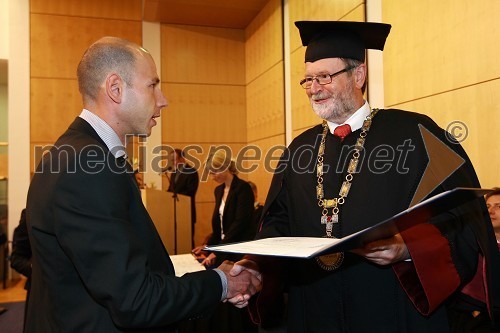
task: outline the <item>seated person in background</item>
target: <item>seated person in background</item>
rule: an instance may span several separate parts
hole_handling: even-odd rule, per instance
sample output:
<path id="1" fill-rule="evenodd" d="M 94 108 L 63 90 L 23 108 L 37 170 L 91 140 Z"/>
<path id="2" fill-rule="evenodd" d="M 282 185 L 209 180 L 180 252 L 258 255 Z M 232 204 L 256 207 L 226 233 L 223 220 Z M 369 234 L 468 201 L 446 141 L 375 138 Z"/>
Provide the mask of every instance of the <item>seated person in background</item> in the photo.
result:
<path id="1" fill-rule="evenodd" d="M 260 221 L 262 214 L 263 210 L 263 206 L 258 200 L 258 192 L 257 187 L 254 182 L 249 181 L 248 183 L 252 189 L 254 196 L 254 211 L 252 219 L 254 228 L 255 228 L 255 234 L 259 229 L 260 225 Z"/>
<path id="2" fill-rule="evenodd" d="M 500 332 L 500 326 L 494 327 L 485 307 L 484 304 L 477 302 L 474 298 L 479 299 L 482 297 L 475 291 L 482 290 L 482 275 L 478 272 L 482 272 L 484 268 L 482 261 L 480 261 L 478 271 L 471 282 L 463 289 L 475 298 L 461 296 L 458 302 L 448 307 L 448 314 L 450 318 L 452 332 L 457 333 L 469 333 L 473 332 L 477 333 Z M 500 188 L 495 187 L 492 192 L 485 195 L 486 204 L 494 231 L 498 247 L 500 248 Z"/>
<path id="3" fill-rule="evenodd" d="M 492 192 L 488 193 L 485 197 L 488 210 L 495 234 L 498 245 L 500 249 L 500 187 L 495 187 Z"/>

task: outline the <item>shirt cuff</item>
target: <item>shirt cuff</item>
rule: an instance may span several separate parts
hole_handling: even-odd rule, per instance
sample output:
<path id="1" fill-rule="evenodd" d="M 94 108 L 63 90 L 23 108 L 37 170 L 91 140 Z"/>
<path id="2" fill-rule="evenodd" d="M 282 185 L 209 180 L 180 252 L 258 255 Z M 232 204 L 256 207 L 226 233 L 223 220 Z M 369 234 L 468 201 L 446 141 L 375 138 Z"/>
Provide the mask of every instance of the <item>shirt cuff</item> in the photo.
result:
<path id="1" fill-rule="evenodd" d="M 219 269 L 217 268 L 213 270 L 218 273 L 221 279 L 222 285 L 222 292 L 221 301 L 225 300 L 227 298 L 228 288 L 228 283 L 226 275 Z"/>

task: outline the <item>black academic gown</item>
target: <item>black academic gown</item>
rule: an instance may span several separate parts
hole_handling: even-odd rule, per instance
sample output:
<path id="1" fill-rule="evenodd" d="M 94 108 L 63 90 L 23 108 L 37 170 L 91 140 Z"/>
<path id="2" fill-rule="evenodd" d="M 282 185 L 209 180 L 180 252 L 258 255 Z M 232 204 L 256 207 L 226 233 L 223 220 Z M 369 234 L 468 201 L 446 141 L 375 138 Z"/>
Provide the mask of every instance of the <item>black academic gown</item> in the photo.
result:
<path id="1" fill-rule="evenodd" d="M 288 332 L 445 332 L 449 329 L 443 301 L 458 290 L 474 276 L 477 265 L 479 246 L 474 234 L 486 235 L 483 243 L 489 246 L 493 236 L 491 226 L 487 227 L 484 203 L 481 199 L 442 215 L 432 221 L 410 229 L 402 233 L 412 258 L 412 262 L 402 262 L 389 266 L 379 266 L 347 252 L 341 269 L 333 272 L 323 271 L 314 260 L 281 260 L 280 281 L 286 281 L 288 292 Z M 466 163 L 435 189 L 431 195 L 460 186 L 467 187 L 479 187 L 478 181 L 468 158 L 460 146 L 446 137 L 445 132 L 426 116 L 398 110 L 382 110 L 376 116 L 366 139 L 365 148 L 359 172 L 355 174 L 349 194 L 340 210 L 340 223 L 334 227 L 335 237 L 345 236 L 372 225 L 408 208 L 427 164 L 428 159 L 418 125 L 422 125 L 439 138 L 464 159 Z M 316 198 L 316 162 L 322 127 L 316 126 L 297 137 L 286 152 L 275 176 L 266 203 L 262 229 L 257 237 L 296 236 L 321 237 L 325 235 L 325 226 L 320 223 L 321 211 Z M 330 166 L 324 177 L 325 198 L 337 198 L 351 155 L 342 150 L 353 146 L 361 133 L 357 130 L 346 137 L 344 141 L 327 133 L 324 164 Z M 262 297 L 257 297 L 251 307 L 255 319 L 266 312 L 266 298 L 271 292 L 263 290 Z M 256 260 L 265 272 L 276 274 L 277 261 L 255 256 L 250 258 Z M 264 284 L 278 290 L 279 285 L 269 274 L 264 276 Z"/>

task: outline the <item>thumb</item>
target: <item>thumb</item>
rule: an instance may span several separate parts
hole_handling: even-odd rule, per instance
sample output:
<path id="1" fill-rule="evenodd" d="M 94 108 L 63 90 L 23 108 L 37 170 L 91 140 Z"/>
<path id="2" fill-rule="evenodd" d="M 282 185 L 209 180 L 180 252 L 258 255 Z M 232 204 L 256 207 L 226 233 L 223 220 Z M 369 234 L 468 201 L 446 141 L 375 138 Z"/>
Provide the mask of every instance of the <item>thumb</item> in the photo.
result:
<path id="1" fill-rule="evenodd" d="M 234 264 L 229 273 L 231 276 L 235 276 L 239 275 L 242 271 L 246 269 L 245 267 L 237 264 Z"/>

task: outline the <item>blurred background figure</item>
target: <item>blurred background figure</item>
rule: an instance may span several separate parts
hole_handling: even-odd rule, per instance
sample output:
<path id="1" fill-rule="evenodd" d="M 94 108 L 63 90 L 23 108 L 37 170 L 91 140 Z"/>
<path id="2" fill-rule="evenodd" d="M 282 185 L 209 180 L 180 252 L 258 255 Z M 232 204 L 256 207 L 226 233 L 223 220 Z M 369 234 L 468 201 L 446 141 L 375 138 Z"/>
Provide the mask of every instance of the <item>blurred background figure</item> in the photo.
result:
<path id="1" fill-rule="evenodd" d="M 27 278 L 25 285 L 25 288 L 27 292 L 25 307 L 24 320 L 26 320 L 26 313 L 28 305 L 30 290 L 32 267 L 32 254 L 26 222 L 26 209 L 23 209 L 21 213 L 19 224 L 15 229 L 13 235 L 12 253 L 10 258 L 11 262 L 11 266 L 13 269 Z"/>
<path id="2" fill-rule="evenodd" d="M 191 220 L 192 226 L 191 243 L 191 247 L 194 247 L 194 237 L 196 218 L 195 196 L 199 185 L 199 177 L 196 169 L 187 163 L 184 150 L 179 149 L 175 149 L 169 156 L 169 160 L 172 161 L 172 166 L 170 170 L 169 186 L 167 191 L 176 194 L 180 194 L 188 196 L 191 198 Z"/>
<path id="3" fill-rule="evenodd" d="M 485 197 L 488 210 L 495 234 L 498 246 L 500 250 L 500 187 L 495 187 L 492 192 L 488 193 Z"/>

